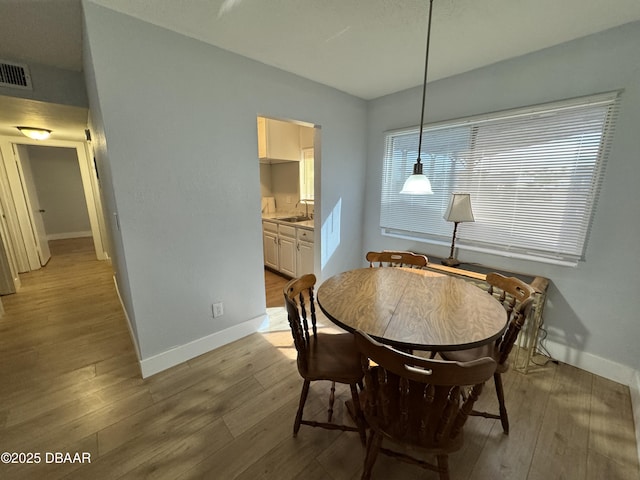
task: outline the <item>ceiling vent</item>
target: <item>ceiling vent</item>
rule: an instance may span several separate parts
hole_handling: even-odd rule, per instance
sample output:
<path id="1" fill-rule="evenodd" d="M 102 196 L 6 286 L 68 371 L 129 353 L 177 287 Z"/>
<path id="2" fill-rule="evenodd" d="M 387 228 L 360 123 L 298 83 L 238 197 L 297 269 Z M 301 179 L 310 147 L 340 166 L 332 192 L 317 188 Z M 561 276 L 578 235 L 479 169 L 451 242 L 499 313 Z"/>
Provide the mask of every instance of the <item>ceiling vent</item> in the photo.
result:
<path id="1" fill-rule="evenodd" d="M 31 78 L 28 66 L 24 64 L 17 63 L 0 60 L 0 87 L 16 88 L 21 89 L 32 90 Z"/>

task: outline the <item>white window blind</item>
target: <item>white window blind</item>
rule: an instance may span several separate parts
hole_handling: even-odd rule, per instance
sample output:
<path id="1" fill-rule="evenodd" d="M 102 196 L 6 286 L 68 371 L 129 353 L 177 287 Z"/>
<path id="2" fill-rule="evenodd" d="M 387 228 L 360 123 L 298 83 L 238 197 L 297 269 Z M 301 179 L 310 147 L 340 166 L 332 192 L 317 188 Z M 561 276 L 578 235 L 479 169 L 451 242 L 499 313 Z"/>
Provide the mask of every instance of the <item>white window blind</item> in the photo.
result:
<path id="1" fill-rule="evenodd" d="M 416 196 L 399 194 L 405 179 L 410 175 L 417 156 L 419 128 L 415 127 L 386 133 L 381 199 L 380 225 L 383 233 L 436 243 L 450 244 L 453 225 L 442 218 L 452 192 L 470 193 L 475 222 L 459 225 L 456 247 L 563 264 L 575 264 L 583 257 L 595 206 L 602 182 L 619 104 L 619 92 L 593 96 L 428 125 L 424 127 L 422 159 L 425 173 L 431 182 L 434 195 Z"/>

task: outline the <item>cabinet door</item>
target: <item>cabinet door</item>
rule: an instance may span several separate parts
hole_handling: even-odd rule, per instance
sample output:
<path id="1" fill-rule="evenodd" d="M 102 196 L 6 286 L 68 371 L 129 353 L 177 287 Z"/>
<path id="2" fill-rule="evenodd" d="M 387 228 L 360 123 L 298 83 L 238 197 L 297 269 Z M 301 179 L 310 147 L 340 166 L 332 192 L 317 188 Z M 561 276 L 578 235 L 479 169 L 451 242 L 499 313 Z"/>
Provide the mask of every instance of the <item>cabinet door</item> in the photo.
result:
<path id="1" fill-rule="evenodd" d="M 300 127 L 294 123 L 258 117 L 257 121 L 258 135 L 258 155 L 261 160 L 278 160 L 301 161 L 300 138 Z"/>
<path id="2" fill-rule="evenodd" d="M 278 237 L 276 233 L 271 232 L 267 231 L 263 231 L 263 239 L 264 261 L 265 266 L 267 266 L 276 270 L 279 270 Z"/>
<path id="3" fill-rule="evenodd" d="M 257 117 L 258 142 L 258 155 L 259 159 L 267 158 L 267 148 L 266 125 L 266 119 L 263 117 Z"/>
<path id="4" fill-rule="evenodd" d="M 303 241 L 299 241 L 297 247 L 297 257 L 296 261 L 297 271 L 297 275 L 298 277 L 302 275 L 310 273 L 314 273 L 314 244 L 310 242 Z"/>
<path id="5" fill-rule="evenodd" d="M 291 277 L 296 277 L 296 249 L 295 247 L 296 241 L 294 237 L 279 236 L 279 256 L 280 266 L 279 271 Z"/>

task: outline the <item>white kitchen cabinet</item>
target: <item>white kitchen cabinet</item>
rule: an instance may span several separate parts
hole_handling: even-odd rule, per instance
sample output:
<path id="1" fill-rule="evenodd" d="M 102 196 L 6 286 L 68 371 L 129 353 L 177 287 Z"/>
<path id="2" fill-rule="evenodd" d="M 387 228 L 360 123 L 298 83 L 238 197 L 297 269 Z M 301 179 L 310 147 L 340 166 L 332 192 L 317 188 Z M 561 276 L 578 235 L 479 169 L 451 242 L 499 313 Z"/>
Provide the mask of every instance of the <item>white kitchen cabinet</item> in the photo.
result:
<path id="1" fill-rule="evenodd" d="M 280 264 L 279 267 L 279 271 L 291 277 L 296 277 L 296 228 L 292 226 L 280 224 L 278 232 L 279 240 L 279 252 L 278 250 Z"/>
<path id="2" fill-rule="evenodd" d="M 308 228 L 296 227 L 290 224 L 263 221 L 263 235 L 264 265 L 292 278 L 314 272 L 314 231 Z"/>
<path id="3" fill-rule="evenodd" d="M 300 127 L 296 124 L 262 117 L 258 117 L 257 121 L 258 135 L 258 156 L 261 163 L 278 163 L 284 161 L 301 161 L 300 134 Z"/>
<path id="4" fill-rule="evenodd" d="M 297 228 L 296 236 L 297 240 L 296 259 L 296 276 L 298 277 L 310 273 L 314 273 L 314 242 L 313 231 L 301 228 Z"/>
<path id="5" fill-rule="evenodd" d="M 297 255 L 296 263 L 297 267 L 297 275 L 298 277 L 302 275 L 314 272 L 314 244 L 309 242 L 298 242 L 296 255 Z"/>
<path id="6" fill-rule="evenodd" d="M 275 270 L 279 270 L 279 257 L 278 234 L 277 232 L 278 228 L 278 224 L 271 222 L 263 222 L 263 240 L 264 262 L 265 265 Z"/>

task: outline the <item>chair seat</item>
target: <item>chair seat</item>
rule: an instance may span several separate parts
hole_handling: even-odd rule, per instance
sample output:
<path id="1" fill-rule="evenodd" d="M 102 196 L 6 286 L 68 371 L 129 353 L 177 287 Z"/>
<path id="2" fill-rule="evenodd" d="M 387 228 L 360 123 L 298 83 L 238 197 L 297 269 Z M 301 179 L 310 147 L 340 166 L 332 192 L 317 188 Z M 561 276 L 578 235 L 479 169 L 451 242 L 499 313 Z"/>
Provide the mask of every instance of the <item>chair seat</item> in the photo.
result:
<path id="1" fill-rule="evenodd" d="M 306 371 L 300 370 L 301 375 L 308 380 L 330 380 L 347 384 L 359 382 L 363 377 L 360 355 L 356 347 L 354 335 L 350 333 L 335 334 L 318 333 L 315 340 L 311 340 L 309 345 Z M 302 362 L 298 362 L 299 367 Z"/>
<path id="2" fill-rule="evenodd" d="M 496 349 L 494 343 L 475 348 L 456 351 L 450 351 L 440 352 L 440 356 L 444 359 L 449 361 L 466 362 L 486 357 L 493 358 L 497 364 L 496 373 L 504 373 L 509 369 L 508 361 L 504 363 L 499 363 L 500 352 Z"/>

